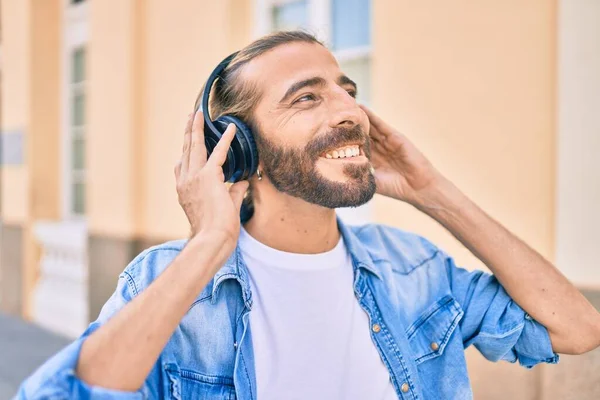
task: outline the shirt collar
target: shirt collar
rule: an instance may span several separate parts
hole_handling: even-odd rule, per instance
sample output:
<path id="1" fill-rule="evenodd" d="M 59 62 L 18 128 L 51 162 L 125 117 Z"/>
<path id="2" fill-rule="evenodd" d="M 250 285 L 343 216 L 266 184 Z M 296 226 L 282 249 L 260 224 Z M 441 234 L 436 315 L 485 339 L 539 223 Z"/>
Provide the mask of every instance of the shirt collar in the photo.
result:
<path id="1" fill-rule="evenodd" d="M 213 278 L 211 303 L 215 304 L 219 289 L 222 282 L 228 279 L 236 279 L 241 286 L 243 299 L 245 304 L 248 309 L 251 309 L 252 305 L 252 297 L 248 273 L 246 265 L 243 262 L 240 252 L 239 241 L 235 249 L 221 269 L 219 269 Z"/>
<path id="2" fill-rule="evenodd" d="M 215 304 L 221 283 L 228 279 L 236 279 L 241 286 L 243 299 L 247 308 L 251 310 L 252 304 L 252 296 L 247 268 L 240 254 L 239 241 L 234 251 L 230 256 L 222 268 L 217 271 L 212 281 L 212 297 L 211 302 Z M 367 270 L 381 280 L 382 278 L 381 274 L 375 266 L 368 251 L 356 236 L 350 227 L 346 226 L 342 221 L 338 215 L 337 220 L 338 228 L 348 251 L 351 256 L 354 268 Z"/>
<path id="3" fill-rule="evenodd" d="M 380 272 L 375 266 L 371 257 L 367 249 L 349 226 L 345 225 L 339 216 L 337 217 L 338 228 L 344 240 L 346 246 L 352 258 L 353 264 L 356 268 L 367 270 L 381 280 L 382 276 Z"/>

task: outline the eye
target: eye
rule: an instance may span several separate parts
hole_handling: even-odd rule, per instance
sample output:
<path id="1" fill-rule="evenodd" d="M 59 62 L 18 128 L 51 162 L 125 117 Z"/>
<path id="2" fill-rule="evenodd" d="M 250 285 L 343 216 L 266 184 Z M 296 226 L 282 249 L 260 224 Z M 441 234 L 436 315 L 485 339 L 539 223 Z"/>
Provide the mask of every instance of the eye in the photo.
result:
<path id="1" fill-rule="evenodd" d="M 293 104 L 301 102 L 311 101 L 312 100 L 316 100 L 316 97 L 312 94 L 306 94 L 294 101 Z"/>
<path id="2" fill-rule="evenodd" d="M 356 98 L 357 94 L 356 90 L 352 89 L 347 90 L 348 93 L 351 97 Z"/>

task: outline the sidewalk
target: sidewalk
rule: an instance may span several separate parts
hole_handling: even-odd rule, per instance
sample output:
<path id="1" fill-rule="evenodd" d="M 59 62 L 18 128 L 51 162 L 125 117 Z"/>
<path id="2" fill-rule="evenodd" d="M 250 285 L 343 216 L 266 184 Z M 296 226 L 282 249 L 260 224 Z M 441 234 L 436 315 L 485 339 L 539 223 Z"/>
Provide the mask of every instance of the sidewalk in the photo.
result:
<path id="1" fill-rule="evenodd" d="M 15 395 L 22 380 L 28 376 L 42 363 L 52 355 L 68 344 L 70 340 L 56 335 L 34 325 L 16 318 L 0 314 L 0 400 L 9 399 Z"/>

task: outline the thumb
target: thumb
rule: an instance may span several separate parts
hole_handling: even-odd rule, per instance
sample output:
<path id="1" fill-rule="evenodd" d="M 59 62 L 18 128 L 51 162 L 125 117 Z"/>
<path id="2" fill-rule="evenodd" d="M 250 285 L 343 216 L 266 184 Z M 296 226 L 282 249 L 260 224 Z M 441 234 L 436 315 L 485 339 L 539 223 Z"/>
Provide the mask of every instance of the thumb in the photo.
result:
<path id="1" fill-rule="evenodd" d="M 379 169 L 375 168 L 373 175 L 375 179 L 376 187 L 376 193 L 386 196 L 388 196 L 389 189 L 389 185 L 390 177 L 383 171 Z"/>
<path id="2" fill-rule="evenodd" d="M 373 175 L 375 179 L 377 189 L 379 189 L 384 186 L 384 180 L 382 177 L 382 173 L 378 169 L 374 169 L 373 171 Z"/>
<path id="3" fill-rule="evenodd" d="M 249 186 L 249 181 L 241 181 L 235 183 L 230 187 L 229 192 L 232 199 L 237 210 L 239 211 L 245 194 Z"/>

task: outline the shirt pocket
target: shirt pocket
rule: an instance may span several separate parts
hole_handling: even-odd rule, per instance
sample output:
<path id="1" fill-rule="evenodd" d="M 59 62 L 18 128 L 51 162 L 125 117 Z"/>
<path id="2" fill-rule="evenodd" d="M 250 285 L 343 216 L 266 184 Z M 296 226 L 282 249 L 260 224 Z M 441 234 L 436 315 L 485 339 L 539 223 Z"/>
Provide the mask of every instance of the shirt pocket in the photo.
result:
<path id="1" fill-rule="evenodd" d="M 180 369 L 176 364 L 166 364 L 165 369 L 168 381 L 166 389 L 170 399 L 177 400 L 236 400 L 235 389 L 233 383 L 233 378 L 228 377 L 208 375 L 186 369 Z"/>
<path id="2" fill-rule="evenodd" d="M 460 306 L 452 296 L 447 295 L 437 301 L 425 309 L 408 329 L 407 332 L 409 343 L 414 352 L 416 365 L 433 358 L 441 356 L 452 335 L 464 313 Z"/>

